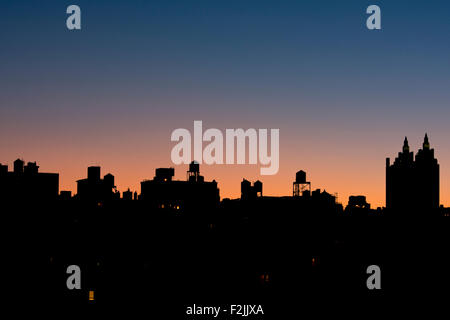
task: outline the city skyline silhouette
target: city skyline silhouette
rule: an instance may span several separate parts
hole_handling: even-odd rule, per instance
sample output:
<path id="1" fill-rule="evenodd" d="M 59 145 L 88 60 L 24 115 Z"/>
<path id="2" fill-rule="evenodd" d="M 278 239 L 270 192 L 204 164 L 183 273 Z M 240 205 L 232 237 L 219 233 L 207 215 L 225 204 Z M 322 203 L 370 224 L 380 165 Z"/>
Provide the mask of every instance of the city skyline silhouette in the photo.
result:
<path id="1" fill-rule="evenodd" d="M 56 303 L 67 306 L 85 306 L 89 304 L 107 306 L 126 302 L 183 306 L 192 298 L 201 302 L 213 297 L 219 301 L 252 297 L 274 306 L 280 297 L 284 301 L 295 298 L 290 290 L 293 286 L 313 303 L 319 303 L 325 299 L 324 292 L 330 293 L 336 302 L 336 295 L 355 296 L 369 301 L 394 297 L 405 290 L 413 295 L 430 290 L 437 281 L 442 285 L 450 284 L 450 277 L 446 272 L 450 264 L 447 257 L 450 208 L 439 207 L 436 202 L 440 191 L 434 188 L 439 177 L 438 163 L 427 135 L 415 157 L 406 138 L 395 162 L 386 161 L 386 188 L 389 205 L 385 208 L 372 208 L 363 194 L 351 195 L 347 207 L 340 204 L 330 190 L 315 188 L 305 170 L 296 171 L 291 180 L 292 192 L 284 196 L 265 195 L 265 182 L 247 180 L 244 176 L 240 182 L 240 197 L 234 199 L 220 198 L 220 183 L 201 174 L 201 165 L 192 161 L 183 180 L 174 180 L 175 168 L 156 168 L 152 179 L 142 180 L 139 194 L 129 190 L 121 193 L 117 190 L 114 174 L 102 172 L 100 166 L 87 167 L 86 177 L 77 181 L 78 189 L 75 195 L 58 188 L 58 173 L 40 173 L 38 164 L 17 159 L 10 171 L 5 165 L 0 165 L 0 206 L 5 213 L 4 222 L 15 236 L 14 257 L 9 274 L 19 290 L 24 290 L 43 305 Z M 373 264 L 382 270 L 382 291 L 374 293 L 367 289 L 365 269 Z M 71 265 L 80 266 L 83 273 L 81 290 L 68 290 L 66 286 L 66 268 Z M 27 287 L 27 277 L 22 277 L 30 261 L 40 277 L 31 289 Z M 415 268 L 406 268 L 413 259 Z M 131 296 L 123 292 L 134 292 Z"/>
<path id="2" fill-rule="evenodd" d="M 434 157 L 434 148 L 431 148 L 428 135 L 426 132 L 422 146 L 415 155 L 410 149 L 407 137 L 405 137 L 402 150 L 391 166 L 390 157 L 386 158 L 386 174 L 385 195 L 386 203 L 383 208 L 405 207 L 411 199 L 419 199 L 425 192 L 430 192 L 428 205 L 418 205 L 424 208 L 437 208 L 443 205 L 439 202 L 440 190 L 439 165 Z M 39 172 L 40 178 L 44 181 L 44 176 L 58 180 L 58 186 L 53 182 L 50 193 L 56 193 L 55 197 L 82 199 L 89 198 L 88 194 L 92 191 L 92 185 L 88 183 L 94 181 L 94 188 L 100 188 L 104 198 L 110 200 L 114 199 L 129 198 L 136 200 L 141 199 L 142 187 L 147 185 L 146 179 L 141 180 L 141 190 L 128 189 L 120 191 L 115 184 L 115 176 L 110 173 L 105 174 L 104 180 L 100 178 L 101 166 L 89 166 L 87 172 L 87 179 L 77 179 L 77 192 L 70 190 L 59 190 L 59 173 L 52 174 Z M 39 167 L 35 162 L 28 162 L 25 166 L 25 161 L 19 158 L 14 161 L 11 172 L 7 164 L 0 164 L 2 177 L 8 177 L 16 173 L 24 174 L 25 177 L 38 174 Z M 348 196 L 348 205 L 361 201 L 370 207 L 370 203 L 366 202 L 367 195 L 357 193 Z M 159 172 L 167 171 L 167 179 L 171 181 L 175 176 L 175 168 L 156 168 L 156 180 Z M 193 162 L 189 165 L 188 175 L 192 174 L 193 166 L 198 166 L 195 170 L 199 172 L 199 165 Z M 294 182 L 294 195 L 301 195 L 304 189 L 295 188 Z M 300 173 L 305 183 L 306 175 L 305 171 L 298 171 L 296 181 Z M 212 180 L 217 186 L 217 193 L 220 189 L 220 181 Z M 262 181 L 255 182 L 260 184 L 258 192 L 262 195 Z M 244 180 L 241 184 L 241 199 L 242 195 L 243 182 L 250 183 L 243 176 Z M 39 189 L 38 186 L 27 186 L 28 189 Z M 338 201 L 338 195 L 335 191 L 331 193 Z M 311 193 L 311 182 L 307 182 L 310 191 Z M 6 190 L 5 181 L 1 187 Z M 111 196 L 105 196 L 104 193 L 111 193 Z M 218 196 L 220 200 L 228 198 Z M 417 204 L 410 204 L 413 209 Z M 202 182 L 204 176 L 199 176 Z M 392 196 L 396 199 L 393 204 Z M 345 205 L 344 201 L 340 199 L 341 203 Z M 434 165 L 437 169 L 431 169 Z M 191 175 L 187 181 L 191 181 Z"/>

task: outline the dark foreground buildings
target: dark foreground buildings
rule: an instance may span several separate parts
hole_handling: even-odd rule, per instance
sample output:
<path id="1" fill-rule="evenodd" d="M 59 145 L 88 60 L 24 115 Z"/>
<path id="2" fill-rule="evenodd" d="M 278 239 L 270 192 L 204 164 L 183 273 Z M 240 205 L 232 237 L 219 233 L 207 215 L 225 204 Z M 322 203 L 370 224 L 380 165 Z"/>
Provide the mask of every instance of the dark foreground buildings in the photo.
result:
<path id="1" fill-rule="evenodd" d="M 130 302 L 134 305 L 144 304 L 148 308 L 174 311 L 175 315 L 168 318 L 183 319 L 179 309 L 189 301 L 199 303 L 239 301 L 269 302 L 279 298 L 284 308 L 272 309 L 277 311 L 292 305 L 297 313 L 298 297 L 319 301 L 321 306 L 328 305 L 323 293 L 335 299 L 341 295 L 347 304 L 351 295 L 376 297 L 366 287 L 368 265 L 379 265 L 382 271 L 382 294 L 392 292 L 395 298 L 404 290 L 417 295 L 433 292 L 433 285 L 438 284 L 444 289 L 450 285 L 448 254 L 450 221 L 444 216 L 437 219 L 408 219 L 396 214 L 397 210 L 374 212 L 363 196 L 351 196 L 345 212 L 333 195 L 319 189 L 313 190 L 303 170 L 296 174 L 291 195 L 283 197 L 264 196 L 262 182 L 251 183 L 245 179 L 241 184 L 241 198 L 220 201 L 217 183 L 204 181 L 196 162 L 190 164 L 186 181 L 175 181 L 173 168 L 159 168 L 152 180 L 142 182 L 140 199 L 130 191 L 125 191 L 122 200 L 118 200 L 112 174 L 100 179 L 100 167 L 88 168 L 88 178 L 78 181 L 78 195 L 74 197 L 67 193 L 57 201 L 37 205 L 25 197 L 28 188 L 21 188 L 38 175 L 35 164 L 29 164 L 25 170 L 19 160 L 13 174 L 1 166 L 1 186 L 17 192 L 25 206 L 17 206 L 15 202 L 3 216 L 6 220 L 5 226 L 12 231 L 8 239 L 17 253 L 4 259 L 13 269 L 8 275 L 20 292 L 13 297 L 22 297 L 24 292 L 37 292 L 31 297 L 52 305 L 90 304 L 115 306 Z M 436 193 L 426 191 L 438 174 L 437 163 L 426 139 L 415 160 L 407 145 L 394 164 L 387 167 L 390 197 L 401 208 L 410 204 L 424 203 Z M 81 267 L 82 290 L 68 290 L 66 286 L 68 278 L 67 267 L 75 264 Z M 29 268 L 31 263 L 38 282 L 29 288 Z M 44 192 L 48 181 L 44 179 L 32 192 Z M 424 216 L 434 210 L 421 210 Z M 56 187 L 49 195 L 57 195 L 57 182 Z M 96 300 L 88 300 L 92 291 Z M 85 199 L 98 201 L 95 205 Z"/>
<path id="2" fill-rule="evenodd" d="M 101 168 L 97 166 L 88 167 L 88 177 L 77 181 L 77 197 L 79 200 L 96 202 L 100 203 L 111 200 L 116 200 L 120 198 L 120 194 L 116 189 L 114 176 L 109 173 L 101 180 Z"/>
<path id="3" fill-rule="evenodd" d="M 389 157 L 386 160 L 386 209 L 405 210 L 412 209 L 416 210 L 431 209 L 435 209 L 439 208 L 439 165 L 434 155 L 434 149 L 430 149 L 430 143 L 426 134 L 423 143 L 423 148 L 418 151 L 415 158 L 409 147 L 407 138 L 405 137 L 402 153 L 401 151 L 391 166 Z"/>
<path id="4" fill-rule="evenodd" d="M 296 177 L 293 187 L 293 196 L 263 196 L 262 192 L 263 186 L 262 182 L 258 180 L 252 186 L 251 182 L 245 179 L 241 183 L 241 198 L 232 200 L 226 198 L 222 202 L 222 208 L 228 215 L 244 217 L 262 221 L 265 223 L 275 223 L 276 221 L 284 223 L 288 221 L 295 224 L 298 219 L 302 219 L 332 217 L 338 216 L 342 214 L 343 210 L 342 204 L 337 202 L 337 196 L 329 193 L 324 190 L 317 189 L 312 191 L 310 189 L 311 185 L 310 182 L 306 182 L 306 173 L 303 171 L 298 171 Z M 308 184 L 307 188 L 298 187 L 301 184 Z M 302 192 L 298 192 L 301 188 Z"/>
<path id="5" fill-rule="evenodd" d="M 57 199 L 59 191 L 59 174 L 53 173 L 43 173 L 39 172 L 39 166 L 37 166 L 36 162 L 29 162 L 25 165 L 24 161 L 20 159 L 14 160 L 14 167 L 13 171 L 8 171 L 8 166 L 0 164 L 0 199 L 2 200 L 25 201 L 30 200 L 49 201 Z"/>
<path id="6" fill-rule="evenodd" d="M 189 166 L 189 170 L 187 173 L 187 181 L 181 181 L 173 180 L 174 174 L 174 168 L 159 168 L 155 170 L 155 176 L 153 180 L 146 180 L 141 182 L 141 200 L 153 207 L 159 209 L 187 211 L 198 210 L 210 210 L 217 208 L 220 200 L 219 191 L 216 181 L 208 182 L 204 181 L 204 177 L 200 175 L 199 164 L 194 161 Z"/>
<path id="7" fill-rule="evenodd" d="M 243 200 L 254 199 L 258 197 L 262 197 L 262 182 L 258 180 L 252 186 L 250 181 L 249 181 L 245 179 L 241 182 L 241 200 Z"/>

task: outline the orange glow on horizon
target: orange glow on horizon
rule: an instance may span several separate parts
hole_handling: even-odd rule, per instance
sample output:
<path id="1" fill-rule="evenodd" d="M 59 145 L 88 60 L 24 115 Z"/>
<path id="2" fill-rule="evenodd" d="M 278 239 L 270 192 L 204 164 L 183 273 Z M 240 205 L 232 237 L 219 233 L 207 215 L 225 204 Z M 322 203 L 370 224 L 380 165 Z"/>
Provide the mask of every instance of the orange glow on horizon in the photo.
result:
<path id="1" fill-rule="evenodd" d="M 263 184 L 263 196 L 292 196 L 292 185 L 297 171 L 304 170 L 311 185 L 311 190 L 320 189 L 338 195 L 338 201 L 345 206 L 350 195 L 365 195 L 372 208 L 385 206 L 385 158 L 390 157 L 392 161 L 401 149 L 403 141 L 402 135 L 398 134 L 400 138 L 393 141 L 390 133 L 371 132 L 354 135 L 337 128 L 326 132 L 312 129 L 308 136 L 300 141 L 296 137 L 289 129 L 284 130 L 280 129 L 280 163 L 279 172 L 272 176 L 260 176 L 260 165 L 200 165 L 200 170 L 206 181 L 217 180 L 221 198 L 240 198 L 240 184 L 243 178 L 252 181 L 261 180 Z M 93 136 L 89 130 L 82 137 L 68 131 L 67 136 L 44 135 L 36 137 L 41 142 L 37 145 L 29 134 L 25 135 L 17 143 L 0 145 L 1 150 L 9 150 L 0 157 L 0 163 L 8 164 L 11 171 L 13 161 L 19 157 L 27 161 L 36 161 L 40 172 L 55 172 L 60 174 L 60 191 L 67 190 L 76 193 L 76 180 L 87 178 L 87 167 L 94 165 L 101 166 L 101 176 L 111 172 L 115 177 L 115 184 L 120 192 L 128 190 L 140 192 L 140 182 L 146 179 L 153 179 L 157 167 L 175 167 L 175 180 L 186 180 L 187 165 L 174 166 L 170 159 L 170 153 L 174 143 L 169 142 L 172 127 L 152 128 L 152 134 L 138 131 L 125 134 L 122 130 L 109 138 Z M 446 143 L 445 136 L 441 134 L 440 138 L 433 136 L 430 141 L 440 165 L 440 203 L 450 207 L 450 150 L 445 148 Z M 409 138 L 411 149 L 416 153 L 424 140 L 421 133 Z M 252 127 L 270 127 L 263 124 Z M 250 127 L 243 124 L 235 127 Z"/>

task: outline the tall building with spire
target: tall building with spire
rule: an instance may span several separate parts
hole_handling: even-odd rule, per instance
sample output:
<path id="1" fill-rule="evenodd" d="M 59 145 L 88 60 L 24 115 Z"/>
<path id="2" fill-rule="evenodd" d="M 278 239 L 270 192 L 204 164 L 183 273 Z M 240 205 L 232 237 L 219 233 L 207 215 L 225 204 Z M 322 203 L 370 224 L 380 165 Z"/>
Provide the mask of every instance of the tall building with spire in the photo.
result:
<path id="1" fill-rule="evenodd" d="M 439 165 L 434 153 L 434 149 L 431 149 L 427 134 L 426 133 L 422 148 L 417 152 L 415 159 L 416 171 L 420 185 L 417 186 L 419 190 L 419 196 L 422 201 L 421 202 L 420 207 L 427 208 L 438 208 L 440 203 L 439 192 Z"/>
<path id="2" fill-rule="evenodd" d="M 439 165 L 434 155 L 434 149 L 431 149 L 427 133 L 425 135 L 423 146 L 416 155 L 415 160 L 413 154 L 410 150 L 407 138 L 405 138 L 402 152 L 399 152 L 397 157 L 392 165 L 390 163 L 390 158 L 386 158 L 386 207 L 390 209 L 433 209 L 439 207 Z"/>

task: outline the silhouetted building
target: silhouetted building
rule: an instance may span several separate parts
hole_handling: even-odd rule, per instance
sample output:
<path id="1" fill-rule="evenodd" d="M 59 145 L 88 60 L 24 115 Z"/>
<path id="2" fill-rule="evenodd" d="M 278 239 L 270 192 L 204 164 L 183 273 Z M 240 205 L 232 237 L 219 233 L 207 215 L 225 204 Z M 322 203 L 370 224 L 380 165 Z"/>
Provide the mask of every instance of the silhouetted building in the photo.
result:
<path id="1" fill-rule="evenodd" d="M 8 167 L 9 166 L 5 165 L 0 164 L 0 175 L 2 175 L 2 176 L 7 174 L 8 172 Z"/>
<path id="2" fill-rule="evenodd" d="M 355 208 L 370 209 L 370 204 L 366 202 L 366 197 L 361 195 L 357 195 L 359 196 L 350 196 L 349 199 L 347 208 L 348 207 Z"/>
<path id="3" fill-rule="evenodd" d="M 14 163 L 14 172 L 8 172 L 8 165 L 0 165 L 0 199 L 9 201 L 10 200 L 26 200 L 45 201 L 57 199 L 59 192 L 59 174 L 53 173 L 42 173 L 38 172 L 39 166 L 36 165 L 36 162 L 30 162 L 26 165 L 24 165 L 24 161 L 18 158 Z"/>
<path id="4" fill-rule="evenodd" d="M 307 181 L 306 180 L 306 172 L 302 170 L 301 170 L 296 173 L 296 179 L 293 184 L 293 196 L 296 197 L 303 195 L 305 192 L 309 194 L 311 191 L 311 183 Z"/>
<path id="5" fill-rule="evenodd" d="M 123 192 L 123 200 L 131 201 L 133 198 L 133 194 L 130 190 L 129 188 L 128 190 Z"/>
<path id="6" fill-rule="evenodd" d="M 199 163 L 195 161 L 192 161 L 189 166 L 189 170 L 187 172 L 187 180 L 191 182 L 202 182 L 204 181 L 204 177 L 200 175 L 199 167 Z"/>
<path id="7" fill-rule="evenodd" d="M 155 171 L 155 175 L 154 180 L 160 182 L 171 182 L 173 177 L 174 177 L 174 168 L 157 168 Z"/>
<path id="8" fill-rule="evenodd" d="M 88 167 L 88 180 L 95 182 L 100 180 L 101 172 L 101 168 L 98 166 L 92 166 Z"/>
<path id="9" fill-rule="evenodd" d="M 24 161 L 20 159 L 18 159 L 14 161 L 14 170 L 13 172 L 17 174 L 20 174 L 24 172 Z"/>
<path id="10" fill-rule="evenodd" d="M 302 192 L 298 192 L 298 195 L 288 196 L 262 196 L 262 183 L 258 181 L 252 186 L 251 182 L 245 179 L 241 183 L 241 199 L 229 199 L 222 201 L 223 210 L 234 217 L 242 217 L 246 223 L 251 220 L 255 219 L 260 222 L 269 224 L 276 223 L 290 223 L 294 224 L 303 219 L 321 219 L 325 217 L 333 217 L 343 213 L 342 205 L 336 201 L 336 196 L 324 191 L 317 189 L 311 192 L 310 189 L 310 183 L 306 181 L 306 175 L 304 171 L 299 171 L 296 175 L 296 183 L 304 183 L 308 186 Z"/>
<path id="11" fill-rule="evenodd" d="M 262 182 L 258 180 L 258 181 L 254 182 L 253 186 L 252 186 L 250 181 L 244 179 L 241 183 L 241 199 L 244 200 L 254 199 L 258 197 L 262 197 Z"/>
<path id="12" fill-rule="evenodd" d="M 380 214 L 380 212 L 376 210 L 372 210 L 370 204 L 366 201 L 366 197 L 361 195 L 357 195 L 359 196 L 350 196 L 349 199 L 347 207 L 345 208 L 345 212 L 347 215 L 364 216 L 376 214 Z"/>
<path id="13" fill-rule="evenodd" d="M 72 192 L 70 191 L 61 191 L 60 194 L 60 199 L 63 200 L 68 200 L 72 199 Z"/>
<path id="14" fill-rule="evenodd" d="M 203 176 L 200 175 L 199 166 L 197 162 L 192 162 L 187 173 L 188 177 L 188 181 L 177 181 L 172 179 L 174 175 L 174 168 L 159 168 L 155 170 L 155 176 L 153 180 L 146 180 L 141 182 L 141 194 L 140 198 L 152 206 L 161 209 L 168 209 L 188 211 L 198 209 L 212 209 L 218 206 L 220 199 L 216 181 L 209 182 L 205 182 Z"/>
<path id="15" fill-rule="evenodd" d="M 336 196 L 329 193 L 326 190 L 322 191 L 319 189 L 315 189 L 317 190 L 312 191 L 311 196 L 312 199 L 315 199 L 322 202 L 332 204 L 336 204 Z M 308 196 L 304 195 L 305 198 L 308 198 Z"/>
<path id="16" fill-rule="evenodd" d="M 36 162 L 27 162 L 29 163 L 25 166 L 24 167 L 24 173 L 27 174 L 37 174 L 38 172 L 39 166 L 37 166 Z"/>
<path id="17" fill-rule="evenodd" d="M 386 207 L 390 209 L 432 209 L 439 208 L 439 165 L 434 155 L 434 149 L 430 149 L 430 146 L 427 134 L 426 133 L 424 140 L 422 149 L 418 151 L 415 161 L 413 152 L 410 152 L 407 138 L 405 137 L 402 153 L 401 151 L 391 166 L 389 157 L 386 160 Z"/>
<path id="18" fill-rule="evenodd" d="M 423 145 L 416 155 L 415 160 L 417 179 L 417 188 L 419 192 L 418 197 L 421 203 L 417 205 L 421 208 L 439 208 L 440 202 L 440 190 L 439 165 L 434 153 L 434 149 L 430 148 L 429 140 L 426 133 L 424 140 Z"/>
<path id="19" fill-rule="evenodd" d="M 110 174 L 105 175 L 103 179 L 100 178 L 101 168 L 97 166 L 88 167 L 88 177 L 77 181 L 77 198 L 84 201 L 89 201 L 102 202 L 116 199 L 120 198 L 120 194 L 117 192 L 114 180 L 114 176 Z"/>

